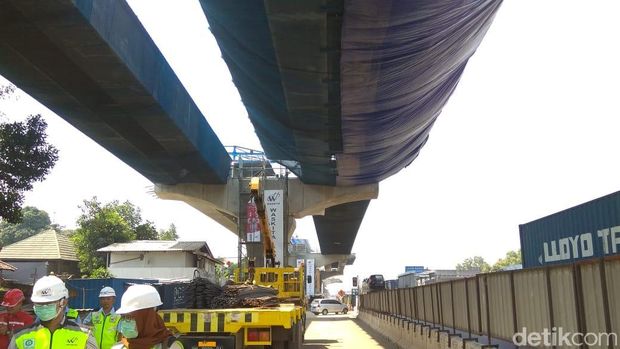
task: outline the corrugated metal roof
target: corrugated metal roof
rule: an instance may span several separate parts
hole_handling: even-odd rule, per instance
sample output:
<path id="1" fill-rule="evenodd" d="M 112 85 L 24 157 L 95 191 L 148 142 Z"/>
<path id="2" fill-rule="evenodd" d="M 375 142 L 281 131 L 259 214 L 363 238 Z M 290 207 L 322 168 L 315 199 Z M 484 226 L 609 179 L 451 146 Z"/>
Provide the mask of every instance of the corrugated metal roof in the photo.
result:
<path id="1" fill-rule="evenodd" d="M 107 246 L 98 250 L 98 252 L 129 252 L 136 251 L 134 252 L 155 251 L 170 251 L 172 246 L 176 245 L 176 241 L 169 241 L 147 240 L 137 240 L 127 243 L 115 243 Z"/>
<path id="2" fill-rule="evenodd" d="M 171 248 L 186 251 L 195 251 L 200 249 L 206 246 L 207 250 L 208 248 L 206 242 L 202 241 L 177 241 L 176 245 L 175 245 Z"/>
<path id="3" fill-rule="evenodd" d="M 77 255 L 73 244 L 69 238 L 65 235 L 52 230 L 48 230 L 5 247 L 0 252 L 0 259 L 7 260 L 59 260 L 78 261 Z"/>
<path id="4" fill-rule="evenodd" d="M 169 251 L 194 251 L 203 249 L 204 247 L 206 252 L 211 255 L 210 251 L 206 242 L 204 241 L 170 241 L 148 240 L 137 240 L 126 243 L 115 243 L 98 250 L 98 252 L 146 252 Z"/>

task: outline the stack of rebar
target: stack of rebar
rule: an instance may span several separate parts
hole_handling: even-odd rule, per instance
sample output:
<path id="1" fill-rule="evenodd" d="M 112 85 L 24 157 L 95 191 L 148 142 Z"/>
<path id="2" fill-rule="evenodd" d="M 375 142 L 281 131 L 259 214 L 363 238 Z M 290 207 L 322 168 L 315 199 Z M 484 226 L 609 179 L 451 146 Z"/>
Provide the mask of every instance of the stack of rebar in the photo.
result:
<path id="1" fill-rule="evenodd" d="M 222 294 L 222 288 L 205 278 L 194 278 L 188 286 L 186 293 L 186 298 L 185 307 L 193 309 L 213 309 L 212 302 L 214 298 Z"/>
<path id="2" fill-rule="evenodd" d="M 220 295 L 215 297 L 212 301 L 212 306 L 215 308 L 237 308 L 260 307 L 268 307 L 277 306 L 279 303 L 277 296 L 277 290 L 269 287 L 241 284 L 223 286 L 223 291 Z"/>
<path id="3" fill-rule="evenodd" d="M 279 302 L 277 295 L 278 291 L 274 288 L 245 284 L 229 284 L 221 287 L 211 282 L 205 278 L 195 278 L 188 286 L 186 292 L 186 298 L 185 307 L 193 309 L 218 309 L 237 308 L 260 307 L 271 307 L 278 306 Z"/>

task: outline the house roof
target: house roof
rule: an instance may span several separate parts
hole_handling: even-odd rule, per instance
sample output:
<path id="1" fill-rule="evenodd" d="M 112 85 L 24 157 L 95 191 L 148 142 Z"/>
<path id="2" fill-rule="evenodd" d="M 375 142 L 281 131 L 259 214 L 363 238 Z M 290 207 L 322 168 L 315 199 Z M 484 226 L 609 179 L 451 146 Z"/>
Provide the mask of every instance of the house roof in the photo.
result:
<path id="1" fill-rule="evenodd" d="M 205 241 L 171 241 L 149 240 L 136 240 L 128 243 L 114 243 L 98 250 L 98 252 L 170 252 L 174 251 L 197 252 L 201 252 L 207 256 L 208 258 L 218 262 L 214 257 Z"/>
<path id="2" fill-rule="evenodd" d="M 77 255 L 73 244 L 66 234 L 58 233 L 54 230 L 47 230 L 25 239 L 6 246 L 0 252 L 0 259 L 5 260 L 57 260 L 78 261 Z"/>

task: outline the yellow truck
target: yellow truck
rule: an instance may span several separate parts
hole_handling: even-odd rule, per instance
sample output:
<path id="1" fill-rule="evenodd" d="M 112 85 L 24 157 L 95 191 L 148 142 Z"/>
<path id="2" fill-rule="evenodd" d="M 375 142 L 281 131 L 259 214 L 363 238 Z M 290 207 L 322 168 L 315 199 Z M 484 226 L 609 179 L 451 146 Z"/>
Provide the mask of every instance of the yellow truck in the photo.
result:
<path id="1" fill-rule="evenodd" d="M 299 268 L 254 268 L 254 284 L 264 286 L 270 286 L 277 289 L 280 303 L 277 307 L 225 309 L 181 309 L 163 310 L 159 312 L 167 327 L 177 334 L 177 340 L 171 345 L 169 349 L 182 349 L 205 348 L 223 349 L 260 348 L 297 349 L 302 347 L 305 328 L 305 322 L 304 271 L 303 266 Z M 238 271 L 234 274 L 238 279 Z"/>
<path id="2" fill-rule="evenodd" d="M 167 327 L 177 334 L 176 340 L 169 349 L 211 348 L 220 349 L 259 348 L 297 349 L 302 347 L 305 328 L 305 313 L 306 305 L 305 296 L 304 267 L 275 267 L 275 251 L 269 227 L 266 221 L 265 208 L 260 186 L 261 180 L 257 177 L 252 177 L 250 183 L 250 198 L 256 203 L 260 224 L 266 267 L 252 267 L 241 272 L 235 270 L 235 282 L 249 282 L 256 285 L 276 288 L 279 306 L 229 309 L 185 309 L 163 310 L 159 312 Z M 241 275 L 246 276 L 242 281 Z"/>

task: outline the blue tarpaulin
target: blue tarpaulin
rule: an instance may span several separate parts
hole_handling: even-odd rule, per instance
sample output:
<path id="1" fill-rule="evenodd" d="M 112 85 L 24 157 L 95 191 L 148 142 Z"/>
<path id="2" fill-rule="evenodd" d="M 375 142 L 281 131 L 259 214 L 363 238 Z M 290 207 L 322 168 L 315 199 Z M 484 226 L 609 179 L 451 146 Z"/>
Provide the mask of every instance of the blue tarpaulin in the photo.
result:
<path id="1" fill-rule="evenodd" d="M 427 140 L 431 127 L 456 86 L 468 60 L 479 45 L 501 3 L 497 0 L 416 0 L 354 0 L 324 2 L 315 0 L 301 2 L 201 0 L 202 6 L 267 156 L 287 166 L 306 183 L 333 185 L 354 185 L 376 183 L 398 172 L 413 161 Z"/>
<path id="2" fill-rule="evenodd" d="M 401 1 L 397 0 L 367 1 L 347 0 L 345 4 L 342 33 L 341 77 L 342 134 L 343 152 L 337 155 L 338 185 L 348 185 L 378 182 L 401 170 L 413 161 L 427 140 L 431 128 L 456 86 L 468 60 L 477 49 L 502 1 L 495 0 L 445 1 L 430 0 L 424 1 Z"/>

